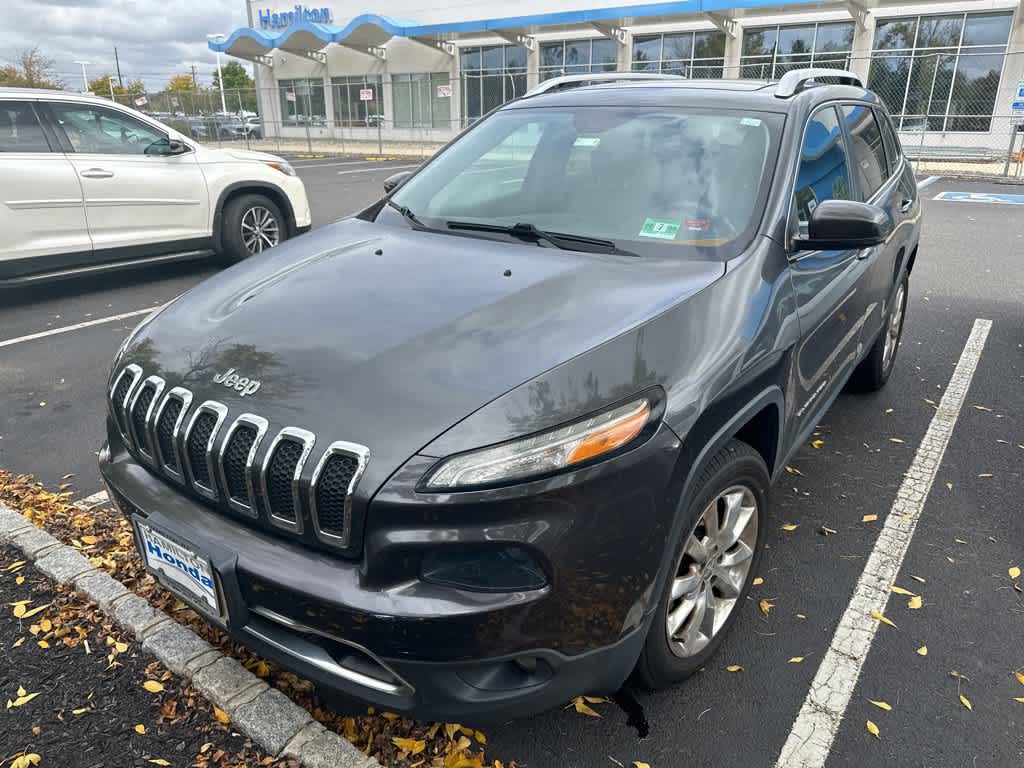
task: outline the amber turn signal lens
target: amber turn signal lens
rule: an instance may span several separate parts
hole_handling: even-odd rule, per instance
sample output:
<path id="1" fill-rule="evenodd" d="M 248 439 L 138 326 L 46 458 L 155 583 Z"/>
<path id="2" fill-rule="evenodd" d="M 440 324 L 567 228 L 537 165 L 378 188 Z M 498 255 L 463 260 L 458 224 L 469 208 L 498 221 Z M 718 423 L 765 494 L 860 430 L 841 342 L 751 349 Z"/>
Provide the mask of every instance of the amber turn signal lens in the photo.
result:
<path id="1" fill-rule="evenodd" d="M 648 421 L 650 410 L 648 403 L 644 401 L 633 412 L 626 414 L 615 421 L 610 423 L 599 431 L 590 435 L 575 448 L 567 460 L 567 466 L 585 461 L 609 452 L 629 442 L 637 436 Z"/>

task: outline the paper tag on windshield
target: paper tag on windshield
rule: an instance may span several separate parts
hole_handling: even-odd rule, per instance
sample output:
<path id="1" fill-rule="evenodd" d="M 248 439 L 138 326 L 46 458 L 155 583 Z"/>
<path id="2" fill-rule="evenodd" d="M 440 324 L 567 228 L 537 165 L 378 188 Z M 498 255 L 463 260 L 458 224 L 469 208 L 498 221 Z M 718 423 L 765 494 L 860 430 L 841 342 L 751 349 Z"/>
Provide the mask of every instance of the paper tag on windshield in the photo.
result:
<path id="1" fill-rule="evenodd" d="M 660 220 L 652 218 L 646 218 L 644 223 L 639 233 L 639 237 L 648 237 L 662 239 L 674 239 L 682 226 L 681 222 Z"/>
<path id="2" fill-rule="evenodd" d="M 580 136 L 574 141 L 574 146 L 583 147 L 597 147 L 600 143 L 600 137 L 590 137 Z"/>
<path id="3" fill-rule="evenodd" d="M 744 126 L 755 127 L 760 126 L 762 122 L 760 119 L 747 117 L 742 117 L 739 123 Z"/>

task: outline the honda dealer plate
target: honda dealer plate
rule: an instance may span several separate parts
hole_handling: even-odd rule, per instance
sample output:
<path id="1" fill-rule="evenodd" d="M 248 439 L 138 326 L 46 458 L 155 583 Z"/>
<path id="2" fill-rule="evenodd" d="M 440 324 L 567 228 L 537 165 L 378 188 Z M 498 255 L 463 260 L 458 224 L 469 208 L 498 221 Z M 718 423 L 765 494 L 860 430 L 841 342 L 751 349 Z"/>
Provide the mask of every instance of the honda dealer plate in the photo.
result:
<path id="1" fill-rule="evenodd" d="M 177 590 L 214 615 L 222 615 L 212 568 L 208 559 L 165 535 L 156 531 L 147 524 L 137 519 L 136 524 L 139 534 L 141 552 L 148 568 L 162 576 L 166 586 L 173 591 Z"/>

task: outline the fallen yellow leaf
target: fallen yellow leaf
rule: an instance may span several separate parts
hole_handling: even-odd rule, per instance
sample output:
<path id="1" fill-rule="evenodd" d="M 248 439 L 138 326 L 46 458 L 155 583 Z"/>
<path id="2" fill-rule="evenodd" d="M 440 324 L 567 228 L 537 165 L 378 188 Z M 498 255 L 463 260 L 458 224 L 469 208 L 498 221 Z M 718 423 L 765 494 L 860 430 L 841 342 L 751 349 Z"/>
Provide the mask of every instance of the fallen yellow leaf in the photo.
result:
<path id="1" fill-rule="evenodd" d="M 582 696 L 574 698 L 573 703 L 574 707 L 577 712 L 588 716 L 600 718 L 602 716 L 590 707 L 584 700 Z"/>
<path id="2" fill-rule="evenodd" d="M 820 449 L 824 444 L 824 441 L 820 439 L 816 439 L 811 442 L 812 447 L 816 449 Z"/>
<path id="3" fill-rule="evenodd" d="M 926 581 L 923 577 L 912 575 L 911 574 L 911 578 L 919 582 L 920 583 L 926 583 Z"/>
<path id="4" fill-rule="evenodd" d="M 797 613 L 796 616 L 798 618 L 802 620 L 806 619 L 806 615 L 801 613 Z"/>
<path id="5" fill-rule="evenodd" d="M 781 529 L 784 531 L 791 532 L 797 529 L 800 525 L 788 523 L 781 526 Z"/>
<path id="6" fill-rule="evenodd" d="M 981 473 L 976 476 L 979 478 L 990 478 L 994 477 L 992 473 Z"/>
<path id="7" fill-rule="evenodd" d="M 146 734 L 146 729 L 145 725 L 140 723 L 134 726 L 134 730 L 137 734 L 142 735 Z"/>
<path id="8" fill-rule="evenodd" d="M 19 615 L 16 608 L 15 615 L 20 618 L 26 619 L 30 618 L 35 615 L 36 615 L 50 606 L 48 602 L 46 605 L 36 607 L 28 611 L 24 611 Z"/>
<path id="9" fill-rule="evenodd" d="M 486 744 L 487 742 L 485 735 L 477 729 L 474 733 L 474 737 L 478 743 L 482 744 Z"/>
<path id="10" fill-rule="evenodd" d="M 52 628 L 52 623 L 49 619 L 45 618 L 39 622 L 40 629 L 44 632 L 49 632 Z"/>
<path id="11" fill-rule="evenodd" d="M 891 592 L 895 594 L 907 596 L 916 596 L 916 594 L 908 590 L 898 586 L 893 585 L 890 589 Z"/>
<path id="12" fill-rule="evenodd" d="M 734 664 L 726 667 L 726 672 L 734 673 L 744 671 L 744 667 L 742 665 Z"/>
<path id="13" fill-rule="evenodd" d="M 166 767 L 171 765 L 169 762 L 161 758 L 155 759 L 148 759 L 148 762 L 156 765 Z"/>
<path id="14" fill-rule="evenodd" d="M 1013 566 L 1008 569 L 1008 573 L 1010 578 L 1015 580 L 1019 578 L 1021 574 L 1021 570 L 1018 566 Z"/>
<path id="15" fill-rule="evenodd" d="M 88 707 L 85 707 L 72 710 L 72 715 L 79 716 L 89 711 Z"/>
<path id="16" fill-rule="evenodd" d="M 793 656 L 788 661 L 789 664 L 800 664 L 804 660 L 804 656 Z"/>
<path id="17" fill-rule="evenodd" d="M 123 642 L 115 642 L 114 647 L 118 653 L 125 653 L 128 649 L 128 644 Z"/>
<path id="18" fill-rule="evenodd" d="M 867 730 L 875 737 L 880 739 L 880 732 L 878 727 L 875 723 L 870 720 L 866 720 L 866 726 Z"/>
<path id="19" fill-rule="evenodd" d="M 427 743 L 423 740 L 419 740 L 408 738 L 393 737 L 392 741 L 399 749 L 412 755 L 416 755 L 424 751 Z"/>
<path id="20" fill-rule="evenodd" d="M 867 700 L 872 704 L 881 709 L 887 711 L 891 711 L 892 707 L 888 703 L 884 701 L 874 700 Z"/>
<path id="21" fill-rule="evenodd" d="M 164 690 L 164 686 L 160 682 L 153 680 L 148 680 L 143 683 L 144 689 L 151 693 L 159 693 Z"/>
<path id="22" fill-rule="evenodd" d="M 766 599 L 761 599 L 759 602 L 759 607 L 761 611 L 765 616 L 769 615 L 770 611 L 775 605 Z"/>
<path id="23" fill-rule="evenodd" d="M 896 628 L 896 624 L 886 617 L 883 614 L 876 610 L 872 610 L 870 614 L 872 618 L 873 618 L 894 628 Z"/>
<path id="24" fill-rule="evenodd" d="M 867 514 L 862 517 L 862 522 L 875 522 L 878 518 L 878 514 Z"/>
<path id="25" fill-rule="evenodd" d="M 227 713 L 218 707 L 214 705 L 213 710 L 216 720 L 222 724 L 227 724 L 230 722 L 230 718 Z"/>
<path id="26" fill-rule="evenodd" d="M 896 444 L 903 444 L 904 440 L 897 438 L 889 438 L 889 441 Z"/>
<path id="27" fill-rule="evenodd" d="M 1014 701 L 1021 703 L 1024 703 L 1024 697 L 1014 697 Z"/>
<path id="28" fill-rule="evenodd" d="M 634 768 L 650 768 L 649 764 L 645 762 L 639 761 L 633 761 Z"/>
<path id="29" fill-rule="evenodd" d="M 36 642 L 38 643 L 37 644 L 40 648 L 45 650 L 50 648 L 48 641 L 44 640 L 40 640 Z"/>
<path id="30" fill-rule="evenodd" d="M 1024 685 L 1024 673 L 1015 670 L 1014 675 L 1017 681 L 1023 685 Z"/>
<path id="31" fill-rule="evenodd" d="M 922 607 L 922 598 L 916 595 L 911 597 L 906 606 L 910 609 L 918 609 Z"/>
<path id="32" fill-rule="evenodd" d="M 969 710 L 972 711 L 973 709 L 972 705 L 968 698 L 962 694 L 960 694 L 959 698 L 962 705 Z"/>
<path id="33" fill-rule="evenodd" d="M 946 486 L 949 491 L 952 491 L 953 487 L 953 483 L 947 481 Z"/>
<path id="34" fill-rule="evenodd" d="M 762 577 L 755 577 L 752 582 L 752 586 L 757 586 L 763 584 L 764 580 Z"/>
<path id="35" fill-rule="evenodd" d="M 25 577 L 21 575 L 20 575 L 16 577 L 16 585 L 20 585 L 24 583 L 25 579 Z"/>
<path id="36" fill-rule="evenodd" d="M 918 648 L 916 652 L 919 655 L 923 657 L 923 656 L 927 656 L 928 652 L 928 649 L 926 645 Z"/>
<path id="37" fill-rule="evenodd" d="M 38 692 L 26 694 L 23 688 L 18 688 L 18 696 L 14 701 L 8 700 L 6 709 L 9 709 L 22 706 L 28 703 L 38 696 Z"/>
<path id="38" fill-rule="evenodd" d="M 891 407 L 884 409 L 884 413 L 889 414 L 887 413 L 891 413 L 895 410 Z"/>
<path id="39" fill-rule="evenodd" d="M 784 467 L 786 472 L 792 475 L 798 476 L 802 476 L 803 473 L 798 469 L 794 467 L 788 465 Z"/>
<path id="40" fill-rule="evenodd" d="M 16 758 L 11 764 L 11 768 L 29 768 L 29 766 L 39 766 L 41 759 L 41 755 L 34 753 L 29 753 Z"/>

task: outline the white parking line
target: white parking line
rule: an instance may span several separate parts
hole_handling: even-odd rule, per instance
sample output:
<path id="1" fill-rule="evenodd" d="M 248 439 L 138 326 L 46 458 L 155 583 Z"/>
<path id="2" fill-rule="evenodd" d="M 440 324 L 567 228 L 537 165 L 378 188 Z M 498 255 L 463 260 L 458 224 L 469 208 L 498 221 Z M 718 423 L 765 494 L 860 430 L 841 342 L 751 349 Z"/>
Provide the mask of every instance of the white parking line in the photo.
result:
<path id="1" fill-rule="evenodd" d="M 153 307 L 133 311 L 103 318 L 95 319 L 72 325 L 53 329 L 6 340 L 0 341 L 0 348 L 14 345 L 20 343 L 30 341 L 106 323 L 113 322 L 153 312 L 160 307 Z"/>
<path id="2" fill-rule="evenodd" d="M 394 161 L 374 161 L 361 160 L 357 161 L 330 162 L 301 164 L 291 163 L 296 170 L 300 170 L 308 168 L 329 167 L 335 167 L 355 165 L 362 165 L 382 167 L 393 167 L 386 163 Z"/>
<path id="3" fill-rule="evenodd" d="M 889 591 L 900 569 L 963 404 L 992 324 L 990 320 L 976 319 L 969 337 L 943 396 L 900 487 L 882 530 L 811 685 L 810 689 L 777 761 L 776 768 L 823 768 L 879 625 L 871 616 L 872 611 L 884 612 L 889 596 Z"/>
<path id="4" fill-rule="evenodd" d="M 419 163 L 411 165 L 399 165 L 381 166 L 370 168 L 363 168 L 354 170 L 340 171 L 339 170 L 338 175 L 343 175 L 369 172 L 387 170 L 397 170 L 420 167 Z"/>
<path id="5" fill-rule="evenodd" d="M 74 505 L 82 509 L 90 509 L 94 507 L 100 506 L 109 502 L 109 498 L 107 493 L 104 489 L 77 501 Z"/>
<path id="6" fill-rule="evenodd" d="M 918 190 L 922 190 L 927 187 L 934 183 L 942 178 L 941 176 L 932 176 L 917 183 Z"/>

